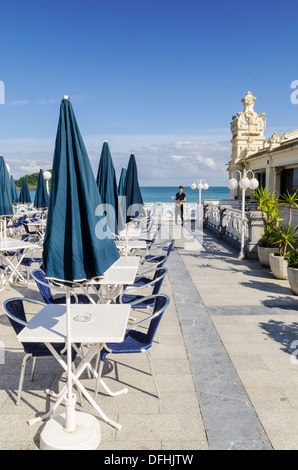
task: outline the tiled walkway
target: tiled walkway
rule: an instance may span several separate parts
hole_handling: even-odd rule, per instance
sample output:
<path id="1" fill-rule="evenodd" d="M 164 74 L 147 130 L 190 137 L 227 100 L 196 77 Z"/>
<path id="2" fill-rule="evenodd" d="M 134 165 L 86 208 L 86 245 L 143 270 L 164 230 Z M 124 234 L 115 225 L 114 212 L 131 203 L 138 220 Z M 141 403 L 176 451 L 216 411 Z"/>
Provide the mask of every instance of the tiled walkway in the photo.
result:
<path id="1" fill-rule="evenodd" d="M 123 429 L 117 431 L 101 421 L 102 439 L 99 450 L 141 450 L 260 449 L 298 449 L 298 367 L 294 341 L 298 340 L 297 297 L 293 295 L 287 281 L 275 280 L 269 270 L 261 267 L 258 261 L 238 261 L 236 251 L 206 232 L 202 240 L 196 241 L 187 223 L 183 230 L 170 227 L 169 233 L 176 238 L 176 248 L 167 261 L 168 275 L 162 289 L 172 300 L 160 325 L 159 342 L 155 341 L 152 352 L 162 397 L 158 400 L 145 356 L 141 355 L 108 357 L 104 373 L 106 382 L 114 390 L 127 386 L 130 393 L 114 398 L 109 397 L 101 389 L 98 400 L 106 414 L 121 424 Z M 56 390 L 64 384 L 65 378 L 55 360 L 38 360 L 35 381 L 30 383 L 29 371 L 25 379 L 23 396 L 20 407 L 15 406 L 16 392 L 23 353 L 2 309 L 0 317 L 0 336 L 5 356 L 0 362 L 0 449 L 39 449 L 40 424 L 29 428 L 27 420 L 48 409 L 49 401 L 43 391 L 50 386 Z M 29 288 L 10 288 L 0 294 L 1 306 L 5 298 L 16 296 L 40 298 L 34 285 Z M 82 380 L 89 391 L 94 390 L 94 381 L 85 375 Z M 93 413 L 91 406 L 85 401 L 84 412 Z"/>
<path id="2" fill-rule="evenodd" d="M 298 333 L 297 310 L 297 296 L 293 295 L 288 282 L 275 279 L 269 269 L 262 268 L 258 260 L 238 260 L 238 252 L 209 233 L 205 231 L 201 250 L 186 251 L 178 234 L 176 245 L 183 247 L 169 261 L 171 282 L 185 340 L 203 417 L 210 449 L 232 448 L 259 449 L 298 449 L 298 396 L 297 387 L 298 373 L 297 348 Z M 187 271 L 189 282 L 184 284 L 175 273 L 184 266 Z M 196 308 L 196 318 L 189 319 L 189 310 Z M 192 302 L 196 292 L 198 302 Z M 188 293 L 182 298 L 185 288 Z"/>

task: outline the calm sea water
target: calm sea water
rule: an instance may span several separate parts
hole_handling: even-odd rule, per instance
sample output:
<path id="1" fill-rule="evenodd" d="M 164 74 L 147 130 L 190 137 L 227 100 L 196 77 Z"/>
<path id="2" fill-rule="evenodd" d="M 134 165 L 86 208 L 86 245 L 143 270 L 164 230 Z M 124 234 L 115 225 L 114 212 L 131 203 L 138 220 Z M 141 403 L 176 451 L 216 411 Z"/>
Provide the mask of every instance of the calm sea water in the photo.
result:
<path id="1" fill-rule="evenodd" d="M 167 203 L 172 202 L 171 197 L 177 195 L 175 194 L 179 191 L 178 187 L 141 187 L 142 194 L 144 203 L 147 202 L 160 202 Z M 209 187 L 209 190 L 202 190 L 201 195 L 202 200 L 207 199 L 230 199 L 230 190 L 226 187 Z M 186 196 L 186 202 L 196 202 L 199 198 L 199 192 L 197 189 L 193 190 L 189 187 L 184 186 L 184 192 Z"/>
<path id="2" fill-rule="evenodd" d="M 172 202 L 171 197 L 176 195 L 175 194 L 179 191 L 178 187 L 167 187 L 151 186 L 145 187 L 141 187 L 141 191 L 143 198 L 144 203 L 157 202 L 167 203 Z M 210 188 L 207 190 L 202 190 L 201 194 L 202 200 L 207 199 L 230 199 L 230 192 L 228 187 L 219 187 L 215 186 Z M 184 193 L 186 194 L 186 198 L 187 202 L 196 202 L 199 198 L 199 192 L 197 189 L 192 191 L 191 187 L 184 187 Z M 30 190 L 31 199 L 34 203 L 35 192 L 34 190 Z"/>

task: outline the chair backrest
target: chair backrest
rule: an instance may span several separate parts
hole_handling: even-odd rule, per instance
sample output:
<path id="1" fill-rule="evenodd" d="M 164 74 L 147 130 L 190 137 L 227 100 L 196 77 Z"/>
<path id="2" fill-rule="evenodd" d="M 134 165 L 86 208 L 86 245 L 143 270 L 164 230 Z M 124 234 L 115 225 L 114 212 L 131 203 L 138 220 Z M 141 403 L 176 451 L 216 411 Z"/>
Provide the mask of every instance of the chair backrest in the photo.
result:
<path id="1" fill-rule="evenodd" d="M 27 216 L 25 215 L 24 215 L 20 217 L 19 218 L 17 222 L 17 227 L 21 226 L 24 221 L 25 221 Z"/>
<path id="2" fill-rule="evenodd" d="M 150 323 L 146 334 L 146 338 L 145 342 L 148 347 L 151 347 L 155 335 L 163 314 L 165 310 L 169 303 L 169 297 L 163 293 L 158 295 L 152 295 L 144 298 L 143 301 L 146 299 L 155 299 L 155 303 L 153 313 L 147 318 L 135 323 L 132 325 L 130 325 L 130 328 L 134 328 L 139 325 L 146 322 L 150 321 Z"/>
<path id="3" fill-rule="evenodd" d="M 154 219 L 152 217 L 151 221 L 150 218 L 147 224 L 147 232 L 150 232 L 154 223 Z"/>
<path id="4" fill-rule="evenodd" d="M 158 268 L 162 268 L 166 262 L 169 256 L 174 244 L 175 240 L 171 240 L 171 241 L 168 246 L 166 255 L 163 255 L 159 256 L 159 261 L 157 258 L 156 261 L 156 265 Z"/>
<path id="5" fill-rule="evenodd" d="M 158 268 L 156 271 L 154 276 L 153 279 L 155 281 L 154 286 L 152 293 L 153 295 L 157 295 L 160 291 L 160 289 L 164 279 L 167 272 L 167 269 L 165 268 Z"/>
<path id="6" fill-rule="evenodd" d="M 22 299 L 18 298 L 13 298 L 11 299 L 7 299 L 4 303 L 3 305 L 10 322 L 16 334 L 18 334 L 22 331 L 25 326 L 25 323 L 27 323 L 26 315 L 25 312 Z M 14 317 L 19 320 L 20 320 L 20 322 L 16 321 L 13 317 Z"/>
<path id="7" fill-rule="evenodd" d="M 159 294 L 156 298 L 154 309 L 151 321 L 150 320 L 150 325 L 147 332 L 147 340 L 149 340 L 151 345 L 160 322 L 165 310 L 169 303 L 169 298 L 167 295 L 163 294 Z"/>
<path id="8" fill-rule="evenodd" d="M 28 223 L 27 221 L 22 221 L 22 225 L 24 226 L 25 230 L 29 235 L 30 233 Z"/>
<path id="9" fill-rule="evenodd" d="M 26 315 L 24 305 L 25 301 L 31 304 L 39 305 L 41 309 L 46 304 L 35 299 L 23 298 L 10 298 L 5 301 L 3 305 L 8 318 L 17 336 L 23 329 L 27 324 Z M 45 346 L 43 342 L 35 342 L 31 343 L 29 342 L 21 343 L 25 352 L 25 353 L 29 353 L 34 355 L 51 356 L 51 352 Z M 64 347 L 64 343 L 55 343 L 54 347 L 60 352 Z M 72 350 L 72 360 L 74 360 L 76 356 L 75 350 Z"/>
<path id="10" fill-rule="evenodd" d="M 160 229 L 160 227 L 159 225 L 155 232 L 152 238 L 151 242 L 149 246 L 148 251 L 150 251 L 150 250 L 154 245 L 156 238 Z"/>
<path id="11" fill-rule="evenodd" d="M 168 247 L 167 253 L 166 257 L 167 255 L 167 259 L 168 257 L 173 248 L 173 247 L 175 240 L 171 240 L 171 241 Z"/>
<path id="12" fill-rule="evenodd" d="M 47 304 L 50 304 L 52 299 L 52 295 L 51 290 L 49 286 L 48 280 L 46 279 L 44 274 L 41 270 L 37 269 L 31 272 L 31 274 L 36 283 L 39 290 L 44 300 Z"/>

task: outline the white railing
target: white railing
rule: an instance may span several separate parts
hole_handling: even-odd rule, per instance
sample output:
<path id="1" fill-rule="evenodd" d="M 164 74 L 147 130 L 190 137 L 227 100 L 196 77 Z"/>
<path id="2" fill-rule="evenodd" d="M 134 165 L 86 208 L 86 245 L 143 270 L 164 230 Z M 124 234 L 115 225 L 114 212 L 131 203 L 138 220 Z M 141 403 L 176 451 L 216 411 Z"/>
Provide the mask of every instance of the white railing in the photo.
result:
<path id="1" fill-rule="evenodd" d="M 221 218 L 220 207 L 217 205 L 213 205 L 213 204 L 209 206 L 208 221 L 211 226 L 215 228 L 217 228 L 220 226 L 221 222 Z"/>
<path id="2" fill-rule="evenodd" d="M 203 214 L 203 218 L 204 227 L 210 229 L 217 234 L 218 238 L 223 238 L 229 243 L 239 248 L 241 243 L 242 214 L 241 207 L 241 201 L 221 200 L 208 200 L 203 203 L 204 209 Z M 245 207 L 244 230 L 244 238 L 247 256 L 253 259 L 257 259 L 257 246 L 263 227 L 263 223 L 261 215 L 257 208 L 257 204 L 252 201 L 247 201 Z M 175 219 L 175 203 L 158 203 L 145 203 L 144 206 L 147 213 L 150 211 L 160 220 L 168 220 L 170 221 Z M 184 203 L 184 220 L 197 219 L 197 215 L 198 203 Z"/>
<path id="3" fill-rule="evenodd" d="M 205 222 L 209 227 L 216 231 L 221 231 L 227 237 L 240 242 L 241 238 L 242 218 L 242 211 L 238 209 L 229 206 L 212 204 L 207 203 L 205 206 L 206 211 Z M 245 213 L 244 224 L 244 235 L 246 241 L 248 237 L 248 219 Z"/>
<path id="4" fill-rule="evenodd" d="M 163 219 L 170 220 L 174 220 L 175 216 L 175 203 L 162 203 L 156 202 L 158 203 L 145 203 L 144 206 L 146 212 L 150 211 Z M 196 218 L 197 214 L 197 203 L 183 203 L 184 212 L 183 210 L 185 220 Z"/>
<path id="5" fill-rule="evenodd" d="M 242 218 L 242 214 L 241 210 L 236 209 L 232 209 L 226 208 L 224 213 L 225 223 L 225 228 L 226 236 L 230 237 L 235 240 L 240 241 L 241 239 Z M 245 213 L 244 220 L 244 240 L 246 241 L 248 238 L 248 219 Z"/>

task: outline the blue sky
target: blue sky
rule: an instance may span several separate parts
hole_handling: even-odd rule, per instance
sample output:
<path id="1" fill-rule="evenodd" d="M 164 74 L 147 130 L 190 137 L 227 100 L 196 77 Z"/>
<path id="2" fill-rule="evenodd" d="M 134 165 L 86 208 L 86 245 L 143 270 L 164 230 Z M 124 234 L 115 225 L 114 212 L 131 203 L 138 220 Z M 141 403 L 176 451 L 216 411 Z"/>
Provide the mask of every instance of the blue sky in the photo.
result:
<path id="1" fill-rule="evenodd" d="M 225 166 L 231 154 L 229 125 L 232 116 L 243 109 L 241 100 L 249 89 L 257 98 L 255 108 L 257 112 L 265 111 L 267 119 L 266 137 L 298 128 L 298 106 L 291 103 L 291 82 L 298 79 L 297 61 L 298 39 L 297 17 L 298 11 L 297 1 L 286 1 L 276 4 L 266 0 L 245 2 L 234 1 L 168 0 L 2 0 L 0 8 L 1 26 L 0 79 L 5 85 L 5 104 L 0 104 L 0 148 L 15 177 L 51 166 L 61 98 L 65 93 L 69 95 L 95 174 L 103 142 L 107 138 L 118 176 L 122 166 L 126 166 L 131 152 L 135 153 L 138 165 L 139 177 L 141 185 L 189 185 L 194 178 L 206 178 L 211 185 L 225 185 L 227 181 Z"/>

